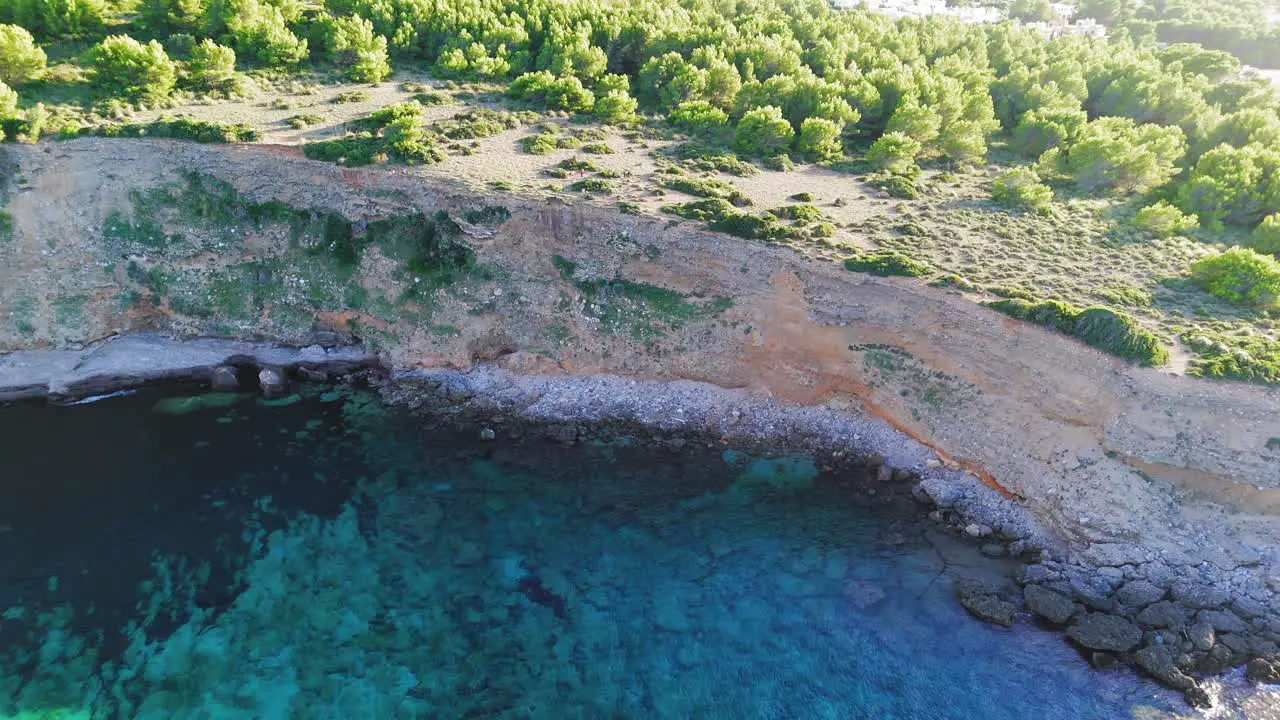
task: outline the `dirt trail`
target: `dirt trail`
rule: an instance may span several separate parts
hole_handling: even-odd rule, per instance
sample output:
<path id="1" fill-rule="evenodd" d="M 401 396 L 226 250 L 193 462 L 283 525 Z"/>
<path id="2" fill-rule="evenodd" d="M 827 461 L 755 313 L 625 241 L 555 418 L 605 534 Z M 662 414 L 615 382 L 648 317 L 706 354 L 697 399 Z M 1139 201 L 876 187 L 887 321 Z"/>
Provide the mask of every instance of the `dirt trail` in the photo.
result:
<path id="1" fill-rule="evenodd" d="M 376 329 L 380 348 L 391 362 L 405 366 L 469 366 L 483 340 L 497 332 L 517 351 L 501 353 L 498 362 L 514 372 L 615 373 L 639 377 L 696 379 L 801 403 L 875 413 L 1026 503 L 1047 524 L 1068 538 L 1141 540 L 1150 547 L 1179 547 L 1204 559 L 1233 554 L 1242 542 L 1275 559 L 1280 523 L 1280 446 L 1280 392 L 1259 387 L 1200 381 L 1133 367 L 1048 331 L 1008 319 L 955 294 L 908 280 L 872 278 L 778 248 L 587 204 L 569 205 L 477 191 L 395 170 L 353 170 L 307 161 L 287 149 L 85 140 L 6 150 L 22 174 L 8 206 L 16 225 L 14 242 L 0 245 L 0 319 L 37 299 L 25 333 L 0 322 L 0 350 L 77 342 L 138 325 L 140 316 L 103 287 L 126 291 L 123 269 L 101 242 L 103 221 L 112 210 L 128 209 L 128 190 L 174 181 L 190 169 L 227 182 L 248 198 L 370 220 L 409 210 L 462 212 L 483 205 L 503 206 L 511 213 L 490 237 L 470 239 L 479 260 L 496 271 L 464 292 L 439 292 L 430 300 L 431 316 L 327 311 L 319 324 Z M 608 329 L 601 303 L 561 275 L 555 258 L 564 258 L 603 277 L 679 291 L 688 303 L 728 297 L 733 304 L 718 314 L 640 327 L 624 314 L 621 329 Z M 362 286 L 376 289 L 395 282 L 368 256 L 360 267 Z M 84 296 L 76 323 L 59 322 L 59 302 Z M 144 320 L 163 329 L 191 331 L 191 327 L 151 313 Z"/>

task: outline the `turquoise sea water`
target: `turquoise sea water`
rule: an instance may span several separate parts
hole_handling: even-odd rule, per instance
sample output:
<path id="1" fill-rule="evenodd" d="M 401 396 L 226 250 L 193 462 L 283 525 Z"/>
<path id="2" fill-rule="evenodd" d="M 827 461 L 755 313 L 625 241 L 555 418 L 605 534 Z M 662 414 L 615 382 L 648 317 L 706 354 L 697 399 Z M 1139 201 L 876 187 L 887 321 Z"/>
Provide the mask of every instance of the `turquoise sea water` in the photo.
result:
<path id="1" fill-rule="evenodd" d="M 1159 718 L 1185 708 L 1177 697 L 1123 670 L 1095 671 L 1057 635 L 1029 627 L 995 628 L 972 620 L 954 599 L 953 573 L 1000 574 L 1009 569 L 908 519 L 858 506 L 848 479 L 823 475 L 804 457 L 761 458 L 720 450 L 659 451 L 624 439 L 569 448 L 537 440 L 479 440 L 477 430 L 432 431 L 358 393 L 315 390 L 284 402 L 266 403 L 252 396 L 168 397 L 155 391 L 70 408 L 27 403 L 0 410 L 0 719 L 61 718 L 946 718 L 983 720 Z"/>

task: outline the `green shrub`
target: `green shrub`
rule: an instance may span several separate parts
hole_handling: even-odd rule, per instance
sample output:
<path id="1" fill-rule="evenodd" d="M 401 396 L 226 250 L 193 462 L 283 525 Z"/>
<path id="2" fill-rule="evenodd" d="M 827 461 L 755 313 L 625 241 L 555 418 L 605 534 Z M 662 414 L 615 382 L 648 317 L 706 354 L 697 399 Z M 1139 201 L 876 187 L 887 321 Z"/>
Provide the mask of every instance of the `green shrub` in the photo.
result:
<path id="1" fill-rule="evenodd" d="M 626 75 L 610 73 L 602 76 L 597 80 L 593 90 L 597 96 L 601 96 L 613 92 L 631 93 L 631 87 L 630 77 Z"/>
<path id="2" fill-rule="evenodd" d="M 799 137 L 796 142 L 796 150 L 811 160 L 820 161 L 832 160 L 840 157 L 843 153 L 843 148 L 840 140 L 844 125 L 821 117 L 811 117 L 805 119 L 801 124 Z"/>
<path id="3" fill-rule="evenodd" d="M 545 155 L 554 152 L 558 147 L 559 136 L 549 133 L 542 133 L 521 138 L 520 144 L 523 151 L 530 154 L 539 155 Z"/>
<path id="4" fill-rule="evenodd" d="M 229 92 L 234 90 L 236 86 L 235 64 L 236 58 L 234 50 L 228 47 L 224 47 L 206 39 L 192 48 L 190 58 L 186 64 L 186 83 L 195 89 Z"/>
<path id="5" fill-rule="evenodd" d="M 100 34 L 107 25 L 108 21 L 117 10 L 115 4 L 102 0 L 4 0 L 0 5 L 0 20 L 23 26 L 37 37 L 49 40 L 66 39 L 81 39 Z"/>
<path id="6" fill-rule="evenodd" d="M 759 173 L 754 165 L 743 161 L 735 155 L 724 152 L 720 149 L 706 146 L 698 142 L 687 142 L 676 146 L 669 151 L 671 155 L 683 161 L 685 166 L 689 168 L 706 172 L 723 172 L 742 177 L 750 177 Z"/>
<path id="7" fill-rule="evenodd" d="M 593 93 L 585 88 L 576 76 L 557 77 L 546 71 L 521 74 L 508 88 L 507 94 L 511 97 L 545 105 L 552 108 L 578 112 L 590 112 L 594 110 L 595 98 Z"/>
<path id="8" fill-rule="evenodd" d="M 794 135 L 792 127 L 784 118 L 780 108 L 773 106 L 764 106 L 747 111 L 737 125 L 734 140 L 734 149 L 743 154 L 757 156 L 775 156 L 786 151 L 790 144 Z"/>
<path id="9" fill-rule="evenodd" d="M 6 120 L 15 117 L 17 113 L 18 103 L 18 94 L 2 81 L 0 81 L 0 120 Z"/>
<path id="10" fill-rule="evenodd" d="M 285 121 L 294 129 L 303 129 L 323 122 L 324 118 L 316 114 L 306 113 L 292 116 Z"/>
<path id="11" fill-rule="evenodd" d="M 780 233 L 778 227 L 774 221 L 769 218 L 742 212 L 728 211 L 710 220 L 709 227 L 713 230 L 748 239 L 780 239 L 788 234 L 784 232 Z"/>
<path id="12" fill-rule="evenodd" d="M 448 104 L 452 101 L 449 95 L 445 93 L 431 91 L 418 93 L 410 98 L 424 106 L 436 106 Z"/>
<path id="13" fill-rule="evenodd" d="M 337 18 L 334 22 L 334 33 L 330 50 L 333 58 L 338 65 L 345 67 L 348 79 L 357 82 L 378 82 L 391 75 L 391 68 L 388 60 L 387 43 L 386 38 L 375 33 L 372 22 L 356 15 Z"/>
<path id="14" fill-rule="evenodd" d="M 285 67 L 295 65 L 307 59 L 309 52 L 307 40 L 298 38 L 288 27 L 286 19 L 281 7 L 264 2 L 227 5 L 236 8 L 234 16 L 228 19 L 227 26 L 239 57 L 252 59 L 257 64 L 268 67 Z"/>
<path id="15" fill-rule="evenodd" d="M 613 188 L 607 180 L 596 178 L 586 178 L 575 182 L 569 185 L 569 189 L 578 192 L 589 192 L 609 194 L 613 193 Z"/>
<path id="16" fill-rule="evenodd" d="M 602 123 L 615 125 L 627 123 L 635 118 L 639 103 L 624 90 L 611 90 L 597 97 L 592 112 L 595 118 Z"/>
<path id="17" fill-rule="evenodd" d="M 1199 224 L 1198 217 L 1193 214 L 1184 214 L 1180 209 L 1162 200 L 1143 208 L 1136 213 L 1132 222 L 1135 228 L 1152 237 L 1159 238 L 1166 238 L 1185 233 L 1197 228 Z"/>
<path id="18" fill-rule="evenodd" d="M 741 207 L 752 205 L 751 200 L 730 184 L 724 181 L 712 178 L 697 178 L 682 176 L 664 176 L 661 181 L 663 187 L 680 191 L 696 196 L 718 198 L 727 200 L 735 206 Z"/>
<path id="19" fill-rule="evenodd" d="M 46 131 L 46 126 L 51 116 L 42 103 L 37 104 L 23 112 L 14 114 L 6 119 L 0 114 L 0 127 L 6 139 L 19 141 L 32 142 L 38 141 Z M 9 95 L 0 90 L 0 106 L 8 103 Z M 12 96 L 15 101 L 17 96 Z"/>
<path id="20" fill-rule="evenodd" d="M 837 229 L 833 223 L 826 221 L 822 221 L 807 227 L 806 231 L 811 238 L 827 238 L 834 237 Z"/>
<path id="21" fill-rule="evenodd" d="M 456 140 L 485 138 L 495 136 L 506 130 L 520 127 L 522 123 L 518 114 L 481 107 L 469 109 L 456 114 L 450 119 L 437 122 L 433 126 L 436 132 L 450 139 Z"/>
<path id="22" fill-rule="evenodd" d="M 36 45 L 33 37 L 26 29 L 16 25 L 0 25 L 0 83 L 11 85 L 19 85 L 33 79 L 44 70 L 46 63 L 46 56 L 44 51 Z"/>
<path id="23" fill-rule="evenodd" d="M 1247 248 L 1234 247 L 1224 252 L 1199 260 L 1191 265 L 1192 279 L 1205 290 L 1215 296 L 1236 304 L 1275 308 L 1280 297 L 1280 261 Z"/>
<path id="24" fill-rule="evenodd" d="M 899 132 L 889 132 L 877 139 L 866 154 L 866 160 L 873 168 L 896 175 L 914 174 L 916 158 L 923 148 L 918 141 L 911 137 Z"/>
<path id="25" fill-rule="evenodd" d="M 357 89 L 342 92 L 333 97 L 330 102 L 334 104 L 346 104 L 367 102 L 372 99 L 372 95 L 369 91 L 361 89 Z"/>
<path id="26" fill-rule="evenodd" d="M 145 123 L 108 124 L 86 129 L 83 133 L 105 137 L 122 138 L 138 138 L 149 137 L 187 140 L 205 144 L 253 142 L 258 139 L 260 133 L 253 127 L 243 123 L 229 124 L 201 121 L 184 118 L 168 119 L 163 118 L 156 121 Z"/>
<path id="27" fill-rule="evenodd" d="M 813 202 L 814 198 L 812 194 L 808 192 L 802 192 L 791 195 L 788 199 L 798 202 L 809 203 Z"/>
<path id="28" fill-rule="evenodd" d="M 965 292 L 981 291 L 981 287 L 973 283 L 961 276 L 954 274 L 949 274 L 928 283 L 931 287 L 952 288 Z"/>
<path id="29" fill-rule="evenodd" d="M 778 207 L 772 211 L 776 217 L 794 220 L 799 225 L 804 225 L 825 220 L 825 216 L 819 208 L 809 204 L 801 204 Z"/>
<path id="30" fill-rule="evenodd" d="M 576 171 L 599 172 L 600 168 L 590 161 L 580 159 L 575 156 L 563 160 L 556 164 L 556 168 L 566 171 Z"/>
<path id="31" fill-rule="evenodd" d="M 1048 186 L 1041 184 L 1039 176 L 1032 169 L 1019 167 L 1008 170 L 997 176 L 993 182 L 991 191 L 992 199 L 1001 205 L 1012 209 L 1029 210 L 1042 214 L 1048 213 L 1052 206 L 1053 192 Z"/>
<path id="32" fill-rule="evenodd" d="M 987 303 L 988 307 L 1015 318 L 1053 329 L 1076 338 L 1089 345 L 1114 356 L 1139 362 L 1149 366 L 1161 366 L 1169 362 L 1169 353 L 1156 336 L 1140 328 L 1132 317 L 1105 307 L 1097 306 L 1082 310 L 1065 303 L 1054 301 L 1035 302 L 1019 299 L 1006 299 Z"/>
<path id="33" fill-rule="evenodd" d="M 894 174 L 881 173 L 869 177 L 868 181 L 872 186 L 884 191 L 891 197 L 901 199 L 917 199 L 919 191 L 913 179 L 907 176 Z"/>
<path id="34" fill-rule="evenodd" d="M 352 167 L 368 165 L 374 162 L 380 154 L 385 154 L 382 139 L 368 132 L 362 132 L 331 140 L 303 144 L 304 155 L 308 158 L 341 164 Z"/>
<path id="35" fill-rule="evenodd" d="M 843 264 L 847 271 L 870 273 L 877 276 L 895 276 L 916 277 L 931 274 L 932 268 L 926 264 L 913 259 L 894 251 L 877 251 L 845 259 Z"/>
<path id="36" fill-rule="evenodd" d="M 89 65 L 94 68 L 96 81 L 99 87 L 109 92 L 132 100 L 153 103 L 168 98 L 176 83 L 177 73 L 176 66 L 168 57 L 160 43 L 154 40 L 144 45 L 125 35 L 113 35 L 105 39 L 91 49 L 87 58 Z"/>
<path id="37" fill-rule="evenodd" d="M 605 143 L 596 142 L 582 145 L 580 150 L 585 153 L 601 155 L 612 154 L 615 152 L 612 147 Z"/>
<path id="38" fill-rule="evenodd" d="M 782 172 L 793 170 L 795 166 L 790 157 L 785 153 L 768 157 L 763 160 L 763 164 L 767 169 Z"/>
<path id="39" fill-rule="evenodd" d="M 704 100 L 694 100 L 681 103 L 667 115 L 667 122 L 673 126 L 689 134 L 714 134 L 724 129 L 728 122 L 728 117 L 723 110 Z"/>
<path id="40" fill-rule="evenodd" d="M 709 221 L 732 211 L 732 206 L 723 199 L 715 198 L 709 198 L 681 204 L 669 204 L 661 207 L 662 212 L 679 216 L 688 219 Z"/>
<path id="41" fill-rule="evenodd" d="M 1159 366 L 1167 364 L 1169 360 L 1169 353 L 1156 336 L 1141 329 L 1132 317 L 1105 307 L 1095 306 L 1086 309 L 1076 317 L 1074 336 L 1091 346 L 1105 351 L 1115 356 L 1140 362 L 1144 365 Z"/>
<path id="42" fill-rule="evenodd" d="M 1187 374 L 1196 377 L 1237 380 L 1262 384 L 1280 384 L 1280 342 L 1266 336 L 1247 331 L 1237 334 L 1208 333 L 1196 330 L 1183 333 L 1181 338 L 1185 346 L 1197 355 L 1188 364 Z M 1275 449 L 1269 441 L 1267 449 Z M 1280 439 L 1275 444 L 1280 446 Z"/>
<path id="43" fill-rule="evenodd" d="M 408 101 L 385 106 L 370 113 L 365 120 L 358 123 L 361 127 L 367 127 L 371 129 L 379 129 L 385 127 L 398 120 L 406 118 L 419 119 L 422 113 L 422 106 L 415 101 Z"/>
<path id="44" fill-rule="evenodd" d="M 1255 228 L 1251 235 L 1249 243 L 1250 247 L 1260 253 L 1275 255 L 1280 254 L 1280 212 L 1268 216 Z"/>
<path id="45" fill-rule="evenodd" d="M 395 120 L 386 126 L 383 131 L 384 142 L 389 153 L 409 165 L 430 164 L 442 161 L 447 156 L 437 143 L 435 137 L 426 133 L 417 117 L 403 117 Z"/>

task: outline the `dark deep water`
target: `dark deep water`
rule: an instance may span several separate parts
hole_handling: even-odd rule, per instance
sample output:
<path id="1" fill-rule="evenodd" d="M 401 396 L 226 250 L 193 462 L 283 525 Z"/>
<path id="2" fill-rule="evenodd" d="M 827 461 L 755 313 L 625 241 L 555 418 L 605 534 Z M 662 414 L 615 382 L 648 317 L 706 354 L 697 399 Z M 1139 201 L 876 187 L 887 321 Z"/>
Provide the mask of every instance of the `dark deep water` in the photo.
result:
<path id="1" fill-rule="evenodd" d="M 1006 569 L 903 518 L 856 507 L 840 479 L 818 474 L 804 457 L 761 460 L 707 449 L 675 454 L 619 441 L 571 448 L 424 430 L 358 392 L 315 389 L 293 403 L 266 403 L 252 396 L 169 397 L 157 390 L 67 408 L 32 402 L 0 409 L 0 718 L 337 718 L 933 718 L 989 720 L 1158 718 L 1184 707 L 1175 696 L 1123 670 L 1095 672 L 1059 636 L 1024 626 L 1004 630 L 975 622 L 958 604 L 943 562 L 979 573 Z"/>

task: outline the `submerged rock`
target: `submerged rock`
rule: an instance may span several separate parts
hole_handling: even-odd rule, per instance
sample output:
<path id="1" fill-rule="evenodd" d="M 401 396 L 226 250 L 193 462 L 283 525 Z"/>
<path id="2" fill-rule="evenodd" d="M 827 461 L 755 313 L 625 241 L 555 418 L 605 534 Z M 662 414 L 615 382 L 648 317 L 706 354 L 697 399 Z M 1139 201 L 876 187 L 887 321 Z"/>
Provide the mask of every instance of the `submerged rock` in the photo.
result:
<path id="1" fill-rule="evenodd" d="M 960 602 L 970 613 L 982 620 L 1006 626 L 1012 625 L 1017 611 L 1016 606 L 998 597 L 992 588 L 981 585 L 970 586 L 962 585 L 958 589 Z"/>
<path id="2" fill-rule="evenodd" d="M 1142 641 L 1142 634 L 1140 629 L 1124 618 L 1101 613 L 1092 613 L 1081 618 L 1069 627 L 1067 631 L 1068 636 L 1079 645 L 1088 649 L 1118 652 L 1126 652 L 1137 646 Z"/>

